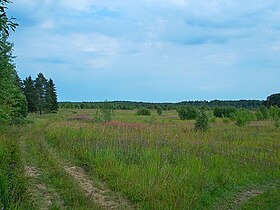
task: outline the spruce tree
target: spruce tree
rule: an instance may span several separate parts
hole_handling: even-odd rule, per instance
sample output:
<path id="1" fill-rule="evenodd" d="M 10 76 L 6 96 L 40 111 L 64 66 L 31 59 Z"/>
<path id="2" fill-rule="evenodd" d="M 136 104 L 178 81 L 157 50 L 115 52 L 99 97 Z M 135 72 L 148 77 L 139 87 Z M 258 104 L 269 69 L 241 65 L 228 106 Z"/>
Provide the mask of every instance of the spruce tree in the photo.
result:
<path id="1" fill-rule="evenodd" d="M 37 109 L 41 115 L 44 110 L 45 112 L 47 108 L 46 103 L 46 95 L 48 83 L 47 80 L 42 73 L 39 73 L 35 81 L 35 86 L 37 97 Z"/>
<path id="2" fill-rule="evenodd" d="M 48 83 L 48 89 L 50 97 L 50 110 L 53 111 L 57 111 L 58 109 L 57 93 L 55 85 L 52 79 L 50 79 Z"/>
<path id="3" fill-rule="evenodd" d="M 35 87 L 34 81 L 33 81 L 31 76 L 28 76 L 23 82 L 23 90 L 27 100 L 28 104 L 28 112 L 36 112 L 37 110 L 37 104 L 38 102 L 37 95 Z"/>

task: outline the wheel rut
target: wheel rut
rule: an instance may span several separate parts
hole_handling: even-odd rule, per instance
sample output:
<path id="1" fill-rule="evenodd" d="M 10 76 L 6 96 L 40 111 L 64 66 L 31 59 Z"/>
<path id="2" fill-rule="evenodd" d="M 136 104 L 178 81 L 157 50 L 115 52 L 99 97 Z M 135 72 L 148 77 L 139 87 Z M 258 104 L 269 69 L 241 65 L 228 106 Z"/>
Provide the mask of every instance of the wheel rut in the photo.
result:
<path id="1" fill-rule="evenodd" d="M 230 200 L 228 201 L 224 200 L 220 201 L 218 201 L 218 205 L 216 205 L 215 209 L 227 209 L 231 210 L 238 209 L 244 204 L 255 197 L 256 197 L 270 190 L 275 188 L 280 187 L 280 183 L 277 179 L 276 181 L 267 183 L 267 184 L 262 185 L 248 188 L 238 192 L 234 194 Z"/>
<path id="2" fill-rule="evenodd" d="M 68 167 L 70 166 L 65 166 L 64 168 L 69 175 L 73 177 L 76 182 L 78 182 L 81 187 L 85 191 L 86 195 L 92 199 L 96 203 L 105 209 L 134 209 L 133 205 L 126 199 L 122 197 L 105 186 L 106 185 L 97 181 L 93 181 L 87 176 L 85 171 L 81 168 L 76 166 Z"/>

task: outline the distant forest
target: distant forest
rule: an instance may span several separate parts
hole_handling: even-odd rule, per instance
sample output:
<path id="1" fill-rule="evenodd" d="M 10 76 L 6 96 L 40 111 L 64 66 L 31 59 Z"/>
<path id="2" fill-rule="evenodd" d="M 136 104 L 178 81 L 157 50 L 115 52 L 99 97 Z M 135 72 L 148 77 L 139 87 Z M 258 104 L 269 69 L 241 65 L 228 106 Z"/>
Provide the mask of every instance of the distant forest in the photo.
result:
<path id="1" fill-rule="evenodd" d="M 114 110 L 132 110 L 142 108 L 152 109 L 156 109 L 160 108 L 163 110 L 169 110 L 176 109 L 183 106 L 190 106 L 201 107 L 205 106 L 210 108 L 217 107 L 234 107 L 239 108 L 254 109 L 259 107 L 266 102 L 262 100 L 214 100 L 210 101 L 186 101 L 175 103 L 155 103 L 143 102 L 121 101 L 99 102 L 59 102 L 59 107 L 62 108 L 85 109 L 99 109 L 103 107 L 104 103 L 111 104 Z"/>

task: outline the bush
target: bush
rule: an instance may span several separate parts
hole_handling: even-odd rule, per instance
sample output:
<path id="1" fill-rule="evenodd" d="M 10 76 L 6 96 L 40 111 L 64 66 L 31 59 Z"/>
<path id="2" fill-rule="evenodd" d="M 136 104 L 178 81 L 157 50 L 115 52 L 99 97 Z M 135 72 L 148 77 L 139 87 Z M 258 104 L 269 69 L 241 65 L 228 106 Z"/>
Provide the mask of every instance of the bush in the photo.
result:
<path id="1" fill-rule="evenodd" d="M 259 109 L 259 110 L 262 114 L 263 115 L 263 119 L 269 119 L 269 117 L 270 117 L 268 108 L 264 106 L 261 106 Z"/>
<path id="2" fill-rule="evenodd" d="M 113 119 L 114 109 L 113 105 L 109 104 L 111 103 L 106 102 L 102 105 L 101 110 L 102 117 L 104 122 L 109 122 Z"/>
<path id="3" fill-rule="evenodd" d="M 271 106 L 269 109 L 269 115 L 274 119 L 276 117 L 280 117 L 280 110 L 278 106 Z"/>
<path id="4" fill-rule="evenodd" d="M 259 110 L 257 110 L 255 114 L 258 121 L 265 119 L 264 118 L 263 113 Z"/>
<path id="5" fill-rule="evenodd" d="M 161 116 L 163 111 L 162 110 L 161 108 L 157 108 L 157 113 L 160 117 Z"/>
<path id="6" fill-rule="evenodd" d="M 198 115 L 198 113 L 197 109 L 196 109 L 192 107 L 182 107 L 177 110 L 177 111 L 180 119 L 183 120 L 189 120 L 196 119 Z"/>
<path id="7" fill-rule="evenodd" d="M 151 115 L 151 111 L 146 108 L 142 108 L 137 111 L 137 115 L 150 116 Z"/>
<path id="8" fill-rule="evenodd" d="M 236 125 L 242 127 L 246 125 L 247 123 L 256 119 L 254 114 L 252 112 L 245 110 L 238 110 L 235 114 L 233 118 L 234 118 L 235 122 Z"/>
<path id="9" fill-rule="evenodd" d="M 113 107 L 110 103 L 106 102 L 103 105 L 102 103 L 101 109 L 96 111 L 94 115 L 93 114 L 94 122 L 98 123 L 103 122 L 108 122 L 112 121 L 114 113 Z"/>
<path id="10" fill-rule="evenodd" d="M 235 107 L 216 107 L 213 109 L 213 113 L 215 117 L 220 117 L 220 118 L 224 117 L 231 118 L 237 110 Z"/>
<path id="11" fill-rule="evenodd" d="M 205 111 L 201 111 L 199 114 L 197 119 L 195 123 L 195 128 L 196 130 L 205 131 L 208 129 L 209 123 L 209 119 Z"/>
<path id="12" fill-rule="evenodd" d="M 278 128 L 280 127 L 280 117 L 278 116 L 279 117 L 275 117 L 274 120 L 274 125 L 277 129 Z"/>
<path id="13" fill-rule="evenodd" d="M 94 122 L 99 123 L 104 122 L 103 117 L 100 111 L 98 109 L 94 114 L 93 116 Z"/>

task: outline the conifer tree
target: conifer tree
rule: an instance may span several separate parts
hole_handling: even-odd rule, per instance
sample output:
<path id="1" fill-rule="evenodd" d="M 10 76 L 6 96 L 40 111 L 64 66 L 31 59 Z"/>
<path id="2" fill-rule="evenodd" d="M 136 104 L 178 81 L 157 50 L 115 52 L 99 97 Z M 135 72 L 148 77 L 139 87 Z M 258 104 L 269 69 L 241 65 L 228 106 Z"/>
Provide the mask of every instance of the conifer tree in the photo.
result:
<path id="1" fill-rule="evenodd" d="M 56 88 L 54 83 L 52 79 L 50 79 L 48 83 L 48 88 L 50 99 L 50 110 L 53 111 L 57 111 L 58 109 L 57 94 Z"/>
<path id="2" fill-rule="evenodd" d="M 46 104 L 46 92 L 48 84 L 47 80 L 42 73 L 39 73 L 35 81 L 35 86 L 37 97 L 37 109 L 41 115 L 44 110 L 45 112 L 47 107 Z"/>
<path id="3" fill-rule="evenodd" d="M 28 76 L 23 82 L 23 90 L 27 100 L 28 104 L 28 112 L 36 112 L 37 110 L 37 102 L 38 104 L 37 94 L 34 83 L 31 76 Z"/>

